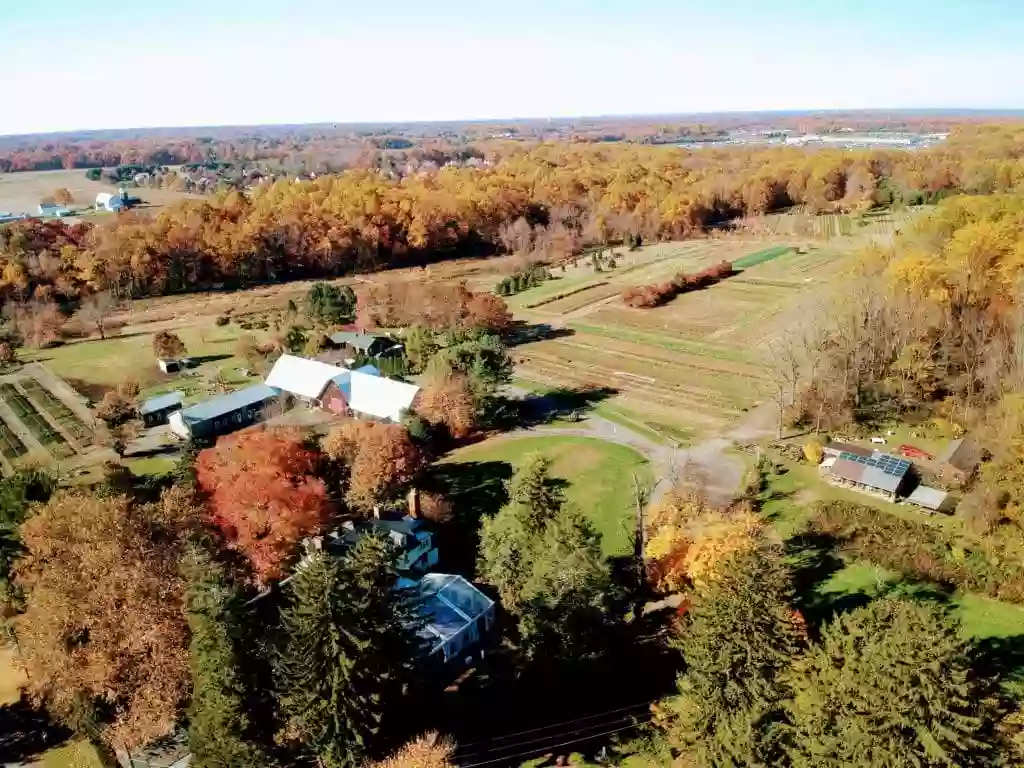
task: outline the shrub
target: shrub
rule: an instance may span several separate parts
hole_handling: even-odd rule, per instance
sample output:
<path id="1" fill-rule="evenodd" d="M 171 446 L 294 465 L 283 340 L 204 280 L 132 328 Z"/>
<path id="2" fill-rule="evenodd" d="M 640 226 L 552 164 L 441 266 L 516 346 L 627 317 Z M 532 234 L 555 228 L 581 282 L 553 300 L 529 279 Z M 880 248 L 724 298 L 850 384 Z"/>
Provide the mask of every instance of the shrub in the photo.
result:
<path id="1" fill-rule="evenodd" d="M 732 262 L 723 261 L 718 264 L 691 275 L 679 273 L 671 280 L 665 283 L 631 287 L 622 293 L 622 300 L 626 305 L 635 308 L 653 308 L 666 303 L 683 293 L 704 288 L 714 284 L 734 273 Z"/>
<path id="2" fill-rule="evenodd" d="M 231 318 L 225 315 L 221 315 L 216 318 L 215 323 L 218 326 L 226 326 L 231 322 Z"/>
<path id="3" fill-rule="evenodd" d="M 842 551 L 856 558 L 864 559 L 909 577 L 930 581 L 946 586 L 980 593 L 1013 603 L 1024 603 L 1024 566 L 999 549 L 997 542 L 991 539 L 966 542 L 928 524 L 909 521 L 876 509 L 848 502 L 835 501 L 816 504 L 810 524 L 812 531 L 834 538 Z"/>

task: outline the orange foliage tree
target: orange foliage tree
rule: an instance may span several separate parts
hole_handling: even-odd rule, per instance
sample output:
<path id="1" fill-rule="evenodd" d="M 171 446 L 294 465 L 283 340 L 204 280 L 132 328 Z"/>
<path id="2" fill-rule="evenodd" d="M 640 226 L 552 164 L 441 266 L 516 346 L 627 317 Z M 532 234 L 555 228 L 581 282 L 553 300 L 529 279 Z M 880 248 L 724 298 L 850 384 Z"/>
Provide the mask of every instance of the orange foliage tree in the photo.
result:
<path id="1" fill-rule="evenodd" d="M 409 484 L 425 465 L 424 455 L 413 442 L 406 428 L 400 425 L 354 420 L 350 420 L 331 431 L 324 441 L 324 450 L 329 456 L 346 464 L 350 470 L 347 500 L 355 507 L 366 510 L 394 495 L 396 491 Z"/>
<path id="2" fill-rule="evenodd" d="M 318 452 L 307 447 L 300 435 L 286 430 L 274 430 L 257 427 L 220 439 L 215 447 L 202 451 L 196 459 L 196 476 L 199 489 L 204 494 L 209 521 L 228 545 L 246 557 L 258 582 L 265 583 L 283 576 L 288 565 L 293 560 L 298 542 L 304 537 L 318 533 L 333 513 L 324 482 L 316 477 L 320 461 Z"/>
<path id="3" fill-rule="evenodd" d="M 16 581 L 25 594 L 25 611 L 13 620 L 20 654 L 27 669 L 32 695 L 63 716 L 81 715 L 81 704 L 99 703 L 110 713 L 101 731 L 106 742 L 136 748 L 172 731 L 189 688 L 187 629 L 182 607 L 185 588 L 178 568 L 187 538 L 199 527 L 200 512 L 181 488 L 168 491 L 158 503 L 141 505 L 125 497 L 103 498 L 79 491 L 58 493 L 21 527 L 26 553 L 16 568 Z"/>
<path id="4" fill-rule="evenodd" d="M 432 375 L 428 378 L 415 403 L 415 411 L 419 416 L 432 425 L 444 425 L 452 437 L 459 439 L 466 437 L 476 426 L 476 407 L 468 378 L 463 374 L 441 372 Z"/>

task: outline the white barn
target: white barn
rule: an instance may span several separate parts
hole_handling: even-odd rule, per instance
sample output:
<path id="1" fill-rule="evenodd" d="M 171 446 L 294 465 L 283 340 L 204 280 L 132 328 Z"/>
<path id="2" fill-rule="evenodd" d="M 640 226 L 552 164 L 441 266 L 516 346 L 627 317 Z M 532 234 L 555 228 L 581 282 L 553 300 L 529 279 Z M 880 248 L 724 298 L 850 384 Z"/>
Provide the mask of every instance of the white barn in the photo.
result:
<path id="1" fill-rule="evenodd" d="M 95 205 L 95 209 L 102 209 L 114 212 L 124 209 L 124 201 L 122 195 L 118 194 L 104 193 L 97 194 Z"/>

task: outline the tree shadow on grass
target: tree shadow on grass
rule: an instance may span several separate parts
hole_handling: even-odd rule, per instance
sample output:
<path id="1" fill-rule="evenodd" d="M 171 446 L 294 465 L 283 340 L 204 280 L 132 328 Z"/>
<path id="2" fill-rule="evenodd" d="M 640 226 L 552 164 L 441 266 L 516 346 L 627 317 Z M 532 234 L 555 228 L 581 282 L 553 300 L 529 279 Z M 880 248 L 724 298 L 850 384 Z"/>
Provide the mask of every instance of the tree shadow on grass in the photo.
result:
<path id="1" fill-rule="evenodd" d="M 440 492 L 452 502 L 453 519 L 440 527 L 438 534 L 439 549 L 444 567 L 472 578 L 479 541 L 479 530 L 482 518 L 492 516 L 509 501 L 505 483 L 513 474 L 512 464 L 502 461 L 444 463 L 431 467 L 422 483 L 424 490 Z"/>
<path id="2" fill-rule="evenodd" d="M 611 387 L 595 387 L 591 388 L 562 388 L 543 393 L 531 393 L 521 398 L 506 398 L 505 407 L 501 410 L 495 424 L 497 428 L 506 430 L 535 427 L 561 419 L 570 421 L 581 420 L 588 411 L 598 404 L 617 394 L 619 390 Z"/>
<path id="3" fill-rule="evenodd" d="M 19 701 L 0 707 L 0 764 L 4 765 L 31 760 L 50 748 L 64 743 L 72 735 L 68 729 L 54 723 L 46 713 L 32 707 L 28 700 L 23 696 Z"/>
<path id="4" fill-rule="evenodd" d="M 188 356 L 189 361 L 188 368 L 194 368 L 206 363 L 215 362 L 231 358 L 233 356 L 229 354 L 210 354 L 212 355 L 194 356 Z"/>
<path id="5" fill-rule="evenodd" d="M 575 331 L 571 328 L 555 327 L 545 323 L 535 324 L 520 323 L 515 325 L 504 334 L 504 340 L 507 347 L 513 347 L 539 341 L 569 337 L 575 335 Z"/>

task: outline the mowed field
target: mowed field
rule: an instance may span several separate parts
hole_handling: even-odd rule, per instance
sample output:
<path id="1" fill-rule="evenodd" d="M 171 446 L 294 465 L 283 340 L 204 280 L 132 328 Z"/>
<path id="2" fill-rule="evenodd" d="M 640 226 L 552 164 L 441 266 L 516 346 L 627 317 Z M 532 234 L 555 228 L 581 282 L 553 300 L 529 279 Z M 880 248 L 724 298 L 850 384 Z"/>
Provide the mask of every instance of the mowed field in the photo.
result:
<path id="1" fill-rule="evenodd" d="M 765 347 L 769 337 L 796 321 L 828 293 L 859 241 L 803 247 L 804 253 L 780 247 L 788 243 L 762 238 L 725 239 L 653 245 L 619 259 L 617 269 L 598 273 L 581 266 L 565 276 L 511 298 L 516 315 L 532 323 L 552 326 L 551 338 L 516 347 L 517 376 L 534 387 L 614 388 L 619 393 L 604 406 L 676 440 L 680 434 L 696 438 L 716 434 L 770 396 Z M 756 264 L 710 288 L 682 295 L 655 309 L 632 309 L 622 304 L 621 293 L 626 287 L 664 281 L 679 271 L 693 272 L 724 260 L 737 262 L 745 257 Z M 548 299 L 569 291 L 579 291 L 563 298 Z"/>
<path id="2" fill-rule="evenodd" d="M 0 212 L 36 214 L 40 199 L 51 195 L 58 189 L 66 187 L 71 193 L 75 201 L 69 206 L 73 209 L 94 204 L 97 194 L 103 192 L 112 193 L 117 191 L 116 186 L 87 179 L 85 169 L 35 171 L 0 174 Z M 130 194 L 142 200 L 146 208 L 160 207 L 182 199 L 194 196 L 179 192 L 161 189 L 140 188 L 131 190 Z"/>

